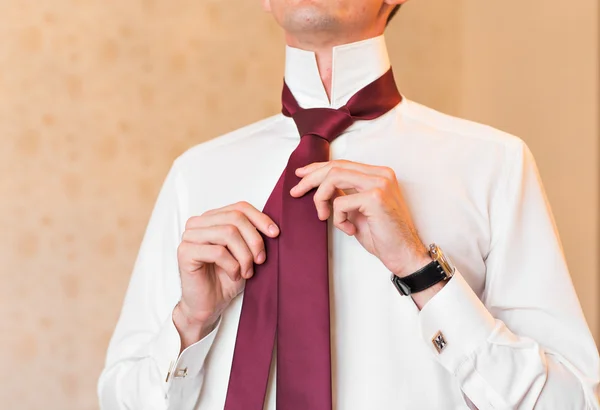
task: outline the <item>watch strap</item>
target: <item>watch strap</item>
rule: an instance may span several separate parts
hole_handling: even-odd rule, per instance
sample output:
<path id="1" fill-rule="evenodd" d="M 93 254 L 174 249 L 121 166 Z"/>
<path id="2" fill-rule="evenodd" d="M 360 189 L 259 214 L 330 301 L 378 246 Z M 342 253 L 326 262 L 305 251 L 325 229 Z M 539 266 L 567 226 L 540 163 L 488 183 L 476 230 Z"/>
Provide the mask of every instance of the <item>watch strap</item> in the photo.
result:
<path id="1" fill-rule="evenodd" d="M 408 276 L 401 278 L 393 274 L 391 279 L 394 285 L 401 294 L 405 296 L 423 291 L 448 278 L 439 262 L 434 260 L 416 272 Z"/>

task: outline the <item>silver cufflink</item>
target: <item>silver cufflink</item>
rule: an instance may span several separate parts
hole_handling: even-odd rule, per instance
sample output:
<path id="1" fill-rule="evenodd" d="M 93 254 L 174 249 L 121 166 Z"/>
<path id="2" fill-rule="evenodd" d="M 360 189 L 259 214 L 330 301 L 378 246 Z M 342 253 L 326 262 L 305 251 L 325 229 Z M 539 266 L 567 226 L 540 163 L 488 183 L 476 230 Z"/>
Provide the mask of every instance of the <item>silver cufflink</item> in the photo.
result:
<path id="1" fill-rule="evenodd" d="M 442 332 L 438 330 L 438 333 L 432 338 L 432 342 L 438 354 L 441 354 L 447 345 L 447 341 L 446 341 Z"/>

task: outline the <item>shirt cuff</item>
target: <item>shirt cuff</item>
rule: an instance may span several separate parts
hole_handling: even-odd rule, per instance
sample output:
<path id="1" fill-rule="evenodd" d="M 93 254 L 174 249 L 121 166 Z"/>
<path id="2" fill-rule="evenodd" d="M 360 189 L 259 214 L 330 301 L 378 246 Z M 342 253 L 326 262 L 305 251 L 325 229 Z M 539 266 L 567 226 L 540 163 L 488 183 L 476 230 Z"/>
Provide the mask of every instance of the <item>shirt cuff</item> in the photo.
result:
<path id="1" fill-rule="evenodd" d="M 495 319 L 483 304 L 458 271 L 454 275 L 442 289 L 424 306 L 419 315 L 422 338 L 441 363 L 451 374 L 455 374 L 462 363 L 478 349 L 487 339 L 495 327 Z"/>
<path id="2" fill-rule="evenodd" d="M 199 374 L 216 336 L 220 323 L 220 319 L 212 332 L 199 341 L 185 349 L 180 356 L 181 342 L 179 334 L 170 315 L 161 328 L 150 349 L 150 356 L 154 359 L 158 366 L 166 390 L 173 380 L 179 379 L 194 378 Z"/>

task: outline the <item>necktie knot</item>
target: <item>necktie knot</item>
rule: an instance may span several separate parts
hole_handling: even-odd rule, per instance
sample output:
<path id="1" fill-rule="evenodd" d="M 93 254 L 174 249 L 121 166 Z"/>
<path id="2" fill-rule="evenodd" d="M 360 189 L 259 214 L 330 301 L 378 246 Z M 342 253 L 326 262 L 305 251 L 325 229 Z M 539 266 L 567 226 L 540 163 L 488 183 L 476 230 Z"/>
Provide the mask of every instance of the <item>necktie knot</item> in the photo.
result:
<path id="1" fill-rule="evenodd" d="M 355 122 L 348 109 L 345 106 L 337 110 L 326 108 L 322 108 L 302 109 L 298 110 L 291 116 L 298 128 L 300 136 L 313 135 L 325 139 L 330 143 L 341 134 L 350 126 Z"/>
<path id="2" fill-rule="evenodd" d="M 321 138 L 331 143 L 336 138 L 357 120 L 372 120 L 384 114 L 399 103 L 403 99 L 396 87 L 391 68 L 381 77 L 359 91 L 350 98 L 347 104 L 338 109 L 324 108 L 313 108 L 305 109 L 300 106 L 285 82 L 282 93 L 282 113 L 286 116 L 292 118 L 296 124 L 301 137 L 308 135 L 313 135 Z"/>

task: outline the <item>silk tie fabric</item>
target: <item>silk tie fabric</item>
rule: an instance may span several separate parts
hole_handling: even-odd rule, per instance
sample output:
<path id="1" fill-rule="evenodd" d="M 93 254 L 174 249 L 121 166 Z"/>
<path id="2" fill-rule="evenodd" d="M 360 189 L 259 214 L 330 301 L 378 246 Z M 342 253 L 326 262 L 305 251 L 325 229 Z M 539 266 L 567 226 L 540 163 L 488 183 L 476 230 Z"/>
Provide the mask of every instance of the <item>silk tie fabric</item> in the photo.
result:
<path id="1" fill-rule="evenodd" d="M 330 143 L 357 120 L 372 120 L 386 113 L 400 103 L 403 97 L 398 93 L 391 68 L 385 74 L 359 91 L 340 109 L 320 108 L 302 109 L 285 83 L 282 94 L 283 115 L 293 118 L 301 137 L 298 147 L 293 151 L 285 168 L 263 210 L 280 228 L 280 234 L 276 239 L 263 236 L 267 258 L 265 263 L 254 267 L 255 274 L 245 285 L 242 307 L 225 405 L 225 410 L 263 410 L 273 350 L 277 346 L 276 406 L 278 410 L 332 410 L 331 360 L 330 345 L 328 253 L 327 222 L 319 220 L 313 200 L 315 189 L 300 198 L 293 198 L 289 192 L 300 180 L 295 174 L 295 170 L 311 163 L 329 161 Z"/>

